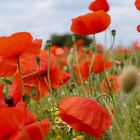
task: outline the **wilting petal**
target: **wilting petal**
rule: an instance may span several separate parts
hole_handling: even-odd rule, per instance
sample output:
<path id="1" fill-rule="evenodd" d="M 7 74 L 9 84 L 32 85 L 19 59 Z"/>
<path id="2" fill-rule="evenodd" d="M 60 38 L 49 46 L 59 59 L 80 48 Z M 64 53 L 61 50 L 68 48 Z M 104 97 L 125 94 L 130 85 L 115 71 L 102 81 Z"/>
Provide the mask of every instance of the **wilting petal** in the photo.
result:
<path id="1" fill-rule="evenodd" d="M 92 136 L 96 138 L 98 138 L 102 136 L 105 130 L 106 130 L 111 126 L 112 122 L 112 120 L 107 110 L 99 105 L 95 100 L 92 100 L 88 98 L 74 97 L 68 97 L 70 98 L 65 98 L 63 99 L 59 102 L 60 114 L 59 114 L 62 120 L 69 124 L 71 127 L 81 132 L 85 132 L 87 134 Z"/>

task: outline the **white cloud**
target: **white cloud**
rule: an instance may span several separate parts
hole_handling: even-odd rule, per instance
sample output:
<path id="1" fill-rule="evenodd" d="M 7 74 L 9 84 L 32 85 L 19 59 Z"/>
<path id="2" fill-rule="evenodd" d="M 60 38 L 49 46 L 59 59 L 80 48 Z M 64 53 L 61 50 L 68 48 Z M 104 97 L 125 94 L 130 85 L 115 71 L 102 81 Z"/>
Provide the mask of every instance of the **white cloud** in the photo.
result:
<path id="1" fill-rule="evenodd" d="M 0 35 L 5 35 L 13 33 L 19 31 L 27 31 L 32 32 L 32 33 L 35 38 L 39 38 L 48 39 L 51 34 L 54 33 L 61 33 L 70 32 L 70 29 L 71 19 L 79 15 L 85 14 L 85 13 L 89 12 L 88 7 L 88 6 L 92 0 L 87 0 L 83 1 L 79 0 L 20 0 L 22 1 L 14 0 L 10 0 L 2 1 L 0 0 L 0 10 L 1 8 L 0 17 Z M 114 28 L 117 30 L 117 36 L 116 40 L 118 43 L 122 41 L 122 39 L 125 44 L 129 44 L 132 40 L 139 39 L 139 35 L 136 31 L 136 27 L 140 22 L 140 12 L 137 11 L 134 6 L 134 1 L 124 0 L 116 0 L 118 1 L 109 0 L 110 6 L 111 8 L 109 13 L 110 13 L 112 18 L 112 22 L 111 29 Z M 104 41 L 104 34 L 102 33 L 97 35 L 97 39 L 100 41 Z"/>

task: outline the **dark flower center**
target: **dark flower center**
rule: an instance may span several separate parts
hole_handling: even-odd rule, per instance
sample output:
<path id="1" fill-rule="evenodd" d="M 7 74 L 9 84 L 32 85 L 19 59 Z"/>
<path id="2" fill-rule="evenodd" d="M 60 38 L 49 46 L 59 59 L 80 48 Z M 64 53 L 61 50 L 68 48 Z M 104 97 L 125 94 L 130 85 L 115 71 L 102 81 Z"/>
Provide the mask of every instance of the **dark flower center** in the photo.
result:
<path id="1" fill-rule="evenodd" d="M 10 96 L 6 98 L 5 101 L 6 104 L 11 107 L 12 106 L 14 106 L 14 101 L 12 97 Z"/>
<path id="2" fill-rule="evenodd" d="M 18 58 L 20 56 L 17 54 L 16 53 L 15 58 Z"/>

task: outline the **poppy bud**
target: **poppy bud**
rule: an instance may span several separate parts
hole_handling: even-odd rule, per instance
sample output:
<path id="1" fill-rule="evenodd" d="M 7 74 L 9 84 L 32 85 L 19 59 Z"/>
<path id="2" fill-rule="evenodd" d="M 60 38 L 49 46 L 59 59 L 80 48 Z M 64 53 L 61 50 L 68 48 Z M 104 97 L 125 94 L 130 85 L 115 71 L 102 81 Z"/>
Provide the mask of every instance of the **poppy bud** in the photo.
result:
<path id="1" fill-rule="evenodd" d="M 85 47 L 84 49 L 85 53 L 89 53 L 90 49 L 89 47 Z"/>
<path id="2" fill-rule="evenodd" d="M 31 102 L 30 101 L 30 96 L 28 94 L 24 94 L 23 97 L 23 101 L 25 101 L 27 103 Z"/>
<path id="3" fill-rule="evenodd" d="M 72 67 L 74 64 L 74 55 L 73 54 L 69 54 L 67 58 L 67 61 L 68 65 Z"/>
<path id="4" fill-rule="evenodd" d="M 31 92 L 33 97 L 36 97 L 38 93 L 36 89 L 34 88 L 32 88 Z"/>
<path id="5" fill-rule="evenodd" d="M 134 89 L 137 84 L 138 80 L 138 76 L 136 68 L 132 66 L 129 66 L 125 68 L 124 69 L 121 75 L 121 79 L 122 89 L 125 93 L 130 93 L 128 92 L 132 91 L 132 89 Z"/>
<path id="6" fill-rule="evenodd" d="M 95 52 L 96 46 L 96 44 L 91 44 L 90 47 L 91 48 L 93 52 Z"/>
<path id="7" fill-rule="evenodd" d="M 76 37 L 74 36 L 72 36 L 72 42 L 75 43 L 76 41 Z"/>
<path id="8" fill-rule="evenodd" d="M 51 40 L 47 40 L 46 43 L 46 48 L 50 48 L 52 45 L 52 41 Z"/>
<path id="9" fill-rule="evenodd" d="M 116 35 L 116 30 L 113 29 L 111 32 L 113 37 L 117 36 Z"/>
<path id="10" fill-rule="evenodd" d="M 40 57 L 38 57 L 40 56 L 36 57 L 36 61 L 39 66 L 40 66 Z"/>
<path id="11" fill-rule="evenodd" d="M 70 54 L 73 54 L 74 52 L 74 48 L 71 48 L 70 50 Z"/>

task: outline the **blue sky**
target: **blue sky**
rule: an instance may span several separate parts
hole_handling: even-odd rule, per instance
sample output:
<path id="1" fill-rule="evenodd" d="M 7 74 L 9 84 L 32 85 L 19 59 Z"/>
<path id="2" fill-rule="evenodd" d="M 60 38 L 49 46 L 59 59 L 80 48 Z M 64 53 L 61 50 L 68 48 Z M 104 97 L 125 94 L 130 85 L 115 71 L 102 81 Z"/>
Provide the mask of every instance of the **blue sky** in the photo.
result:
<path id="1" fill-rule="evenodd" d="M 41 38 L 45 40 L 49 39 L 50 35 L 54 33 L 59 33 L 59 34 L 63 33 L 70 32 L 71 19 L 75 17 L 89 12 L 88 7 L 88 5 L 94 0 L 0 0 L 0 36 L 8 35 L 18 31 L 27 31 L 31 32 L 34 38 Z M 112 19 L 112 23 L 110 29 L 116 29 L 117 31 L 116 44 L 120 44 L 118 43 L 124 44 L 127 46 L 134 40 L 140 40 L 140 34 L 136 32 L 136 27 L 140 22 L 140 12 L 137 11 L 134 6 L 134 0 L 108 0 L 109 3 L 111 8 L 109 14 L 110 14 Z M 103 42 L 104 40 L 104 33 L 102 33 L 97 35 L 97 41 L 99 42 Z"/>

